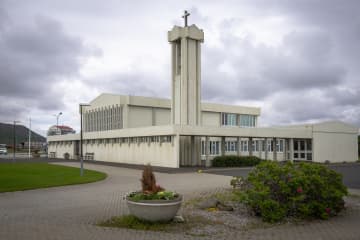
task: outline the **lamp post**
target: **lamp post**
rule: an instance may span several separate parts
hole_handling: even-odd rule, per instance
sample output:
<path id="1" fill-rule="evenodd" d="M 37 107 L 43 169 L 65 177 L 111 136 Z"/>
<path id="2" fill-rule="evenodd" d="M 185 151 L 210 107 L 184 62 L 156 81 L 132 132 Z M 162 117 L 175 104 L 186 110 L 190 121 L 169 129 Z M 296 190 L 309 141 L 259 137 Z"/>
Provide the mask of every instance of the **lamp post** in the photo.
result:
<path id="1" fill-rule="evenodd" d="M 80 176 L 83 176 L 83 132 L 82 128 L 83 124 L 83 116 L 82 118 L 83 111 L 83 107 L 86 106 L 90 106 L 89 104 L 81 103 L 79 104 L 80 118 Z"/>
<path id="2" fill-rule="evenodd" d="M 62 112 L 57 113 L 59 114 L 54 114 L 54 115 L 56 118 L 56 130 L 60 129 L 58 128 L 59 122 L 59 118 L 62 114 Z M 61 136 L 61 131 L 60 134 Z"/>
<path id="3" fill-rule="evenodd" d="M 16 146 L 16 123 L 20 123 L 20 121 L 18 121 L 14 120 L 13 123 L 13 163 L 15 162 L 15 158 Z"/>

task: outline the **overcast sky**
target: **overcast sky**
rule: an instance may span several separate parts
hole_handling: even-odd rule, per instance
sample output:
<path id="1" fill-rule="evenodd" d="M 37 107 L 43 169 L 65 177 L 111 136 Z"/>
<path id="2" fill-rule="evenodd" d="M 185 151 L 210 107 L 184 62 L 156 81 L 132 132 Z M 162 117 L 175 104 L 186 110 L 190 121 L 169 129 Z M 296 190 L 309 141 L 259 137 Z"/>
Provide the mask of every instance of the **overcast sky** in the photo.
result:
<path id="1" fill-rule="evenodd" d="M 21 121 L 23 125 L 28 125 L 28 118 L 32 117 L 33 129 L 42 134 L 56 122 L 55 114 L 62 112 L 59 123 L 79 129 L 78 102 L 90 102 L 102 92 L 170 98 L 170 47 L 167 41 L 167 32 L 174 25 L 183 25 L 181 15 L 186 8 L 190 13 L 189 24 L 195 24 L 205 32 L 205 41 L 202 46 L 202 101 L 255 106 L 261 107 L 262 113 L 260 120 L 262 126 L 302 123 L 336 119 L 360 126 L 360 0 L 288 0 L 180 1 L 61 0 L 57 1 L 39 0 L 0 0 L 0 122 Z"/>

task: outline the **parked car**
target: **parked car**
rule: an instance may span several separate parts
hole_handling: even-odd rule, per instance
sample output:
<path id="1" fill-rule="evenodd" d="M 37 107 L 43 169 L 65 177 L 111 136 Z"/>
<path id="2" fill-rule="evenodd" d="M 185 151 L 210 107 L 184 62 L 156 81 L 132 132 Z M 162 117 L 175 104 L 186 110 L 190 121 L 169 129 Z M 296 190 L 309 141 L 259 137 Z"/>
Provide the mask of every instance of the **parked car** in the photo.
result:
<path id="1" fill-rule="evenodd" d="M 7 155 L 7 149 L 5 144 L 0 144 L 0 155 L 5 154 L 3 155 Z"/>

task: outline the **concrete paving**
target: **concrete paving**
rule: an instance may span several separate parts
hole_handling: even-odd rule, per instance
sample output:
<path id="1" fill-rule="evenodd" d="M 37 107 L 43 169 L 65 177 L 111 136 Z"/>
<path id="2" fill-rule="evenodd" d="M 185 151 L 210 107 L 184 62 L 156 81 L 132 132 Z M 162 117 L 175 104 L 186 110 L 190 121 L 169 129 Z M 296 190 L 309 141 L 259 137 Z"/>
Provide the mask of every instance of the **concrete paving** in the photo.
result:
<path id="1" fill-rule="evenodd" d="M 39 240 L 44 239 L 199 239 L 313 239 L 360 239 L 360 229 L 358 225 L 360 219 L 360 206 L 358 202 L 352 203 L 351 211 L 347 211 L 344 215 L 334 218 L 329 221 L 316 221 L 310 224 L 296 226 L 292 225 L 283 225 L 266 229 L 251 230 L 244 232 L 226 232 L 218 236 L 202 237 L 190 236 L 179 233 L 171 233 L 140 231 L 125 229 L 103 228 L 95 226 L 95 223 L 118 215 L 127 214 L 128 210 L 123 199 L 126 193 L 140 188 L 141 170 L 87 164 L 86 168 L 102 171 L 108 173 L 108 178 L 104 181 L 88 184 L 6 193 L 0 193 L 0 239 L 10 240 L 15 239 Z M 158 183 L 169 190 L 175 190 L 184 194 L 185 199 L 195 193 L 199 195 L 229 187 L 229 181 L 231 177 L 204 173 L 181 173 L 175 174 L 157 173 Z M 77 167 L 78 163 L 60 163 Z"/>

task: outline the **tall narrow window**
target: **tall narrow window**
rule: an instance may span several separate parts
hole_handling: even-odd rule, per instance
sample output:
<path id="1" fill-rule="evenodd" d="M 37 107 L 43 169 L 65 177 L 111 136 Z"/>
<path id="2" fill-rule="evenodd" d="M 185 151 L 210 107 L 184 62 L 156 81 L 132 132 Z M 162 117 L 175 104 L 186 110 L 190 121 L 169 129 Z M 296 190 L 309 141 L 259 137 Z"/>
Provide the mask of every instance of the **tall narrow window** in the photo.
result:
<path id="1" fill-rule="evenodd" d="M 248 150 L 248 141 L 246 140 L 242 140 L 241 143 L 241 151 L 243 152 L 247 152 Z"/>
<path id="2" fill-rule="evenodd" d="M 201 155 L 206 155 L 206 145 L 205 147 L 206 143 L 205 141 L 201 141 Z"/>
<path id="3" fill-rule="evenodd" d="M 209 147 L 208 145 L 210 152 L 209 150 L 210 154 L 211 155 L 219 155 L 220 149 L 220 142 L 218 141 L 209 141 Z"/>
<path id="4" fill-rule="evenodd" d="M 267 145 L 268 149 L 268 152 L 273 152 L 273 140 L 268 140 L 268 145 L 267 143 L 268 147 Z"/>
<path id="5" fill-rule="evenodd" d="M 277 139 L 276 144 L 276 151 L 279 152 L 283 152 L 284 150 L 284 139 Z"/>
<path id="6" fill-rule="evenodd" d="M 181 44 L 179 40 L 176 44 L 176 74 L 179 75 L 181 74 Z"/>

